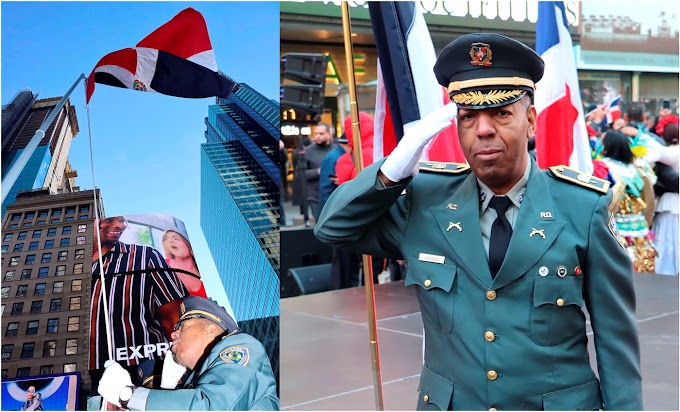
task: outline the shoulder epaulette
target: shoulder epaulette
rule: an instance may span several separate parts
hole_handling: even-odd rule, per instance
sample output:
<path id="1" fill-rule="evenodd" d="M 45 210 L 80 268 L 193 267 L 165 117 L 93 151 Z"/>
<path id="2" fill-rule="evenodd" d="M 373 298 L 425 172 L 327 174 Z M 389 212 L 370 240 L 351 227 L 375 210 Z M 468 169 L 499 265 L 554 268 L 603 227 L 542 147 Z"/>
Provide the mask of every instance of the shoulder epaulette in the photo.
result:
<path id="1" fill-rule="evenodd" d="M 567 166 L 560 165 L 558 166 L 553 166 L 549 168 L 554 175 L 556 177 L 563 180 L 606 194 L 611 183 L 607 180 L 601 179 Z"/>
<path id="2" fill-rule="evenodd" d="M 466 172 L 470 169 L 469 165 L 462 163 L 446 162 L 424 161 L 420 161 L 419 164 L 419 170 L 426 172 L 442 173 L 453 174 L 458 174 Z"/>

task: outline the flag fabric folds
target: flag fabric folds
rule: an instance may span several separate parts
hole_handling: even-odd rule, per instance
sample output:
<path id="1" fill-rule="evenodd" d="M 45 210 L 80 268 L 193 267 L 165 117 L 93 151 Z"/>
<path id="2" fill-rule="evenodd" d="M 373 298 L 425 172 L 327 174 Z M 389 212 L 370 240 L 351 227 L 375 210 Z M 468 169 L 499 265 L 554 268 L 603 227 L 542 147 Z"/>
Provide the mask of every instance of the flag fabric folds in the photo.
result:
<path id="1" fill-rule="evenodd" d="M 95 83 L 143 91 L 156 92 L 178 97 L 193 98 L 201 98 L 213 96 L 225 97 L 239 88 L 237 83 L 218 71 L 215 57 L 203 16 L 191 7 L 182 11 L 171 20 L 151 33 L 134 47 L 115 51 L 106 55 L 98 62 L 87 80 L 86 101 L 88 103 L 94 91 Z"/>
<path id="2" fill-rule="evenodd" d="M 622 116 L 620 108 L 620 102 L 621 96 L 617 96 L 612 100 L 605 105 L 606 113 L 605 117 L 602 122 L 602 126 L 606 126 L 611 124 Z"/>
<path id="3" fill-rule="evenodd" d="M 421 11 L 417 10 L 415 2 L 369 2 L 369 11 L 379 59 L 374 134 L 374 161 L 389 155 L 408 128 L 423 117 L 448 102 L 446 91 L 436 80 L 433 70 L 436 57 L 432 41 Z M 426 149 L 422 159 L 426 160 L 465 162 L 458 138 L 455 123 L 437 136 Z"/>
<path id="4" fill-rule="evenodd" d="M 561 164 L 568 165 L 587 173 L 592 173 L 593 169 L 590 152 L 589 139 L 587 134 L 571 37 L 569 31 L 563 2 L 539 2 L 536 36 L 536 51 L 545 61 L 545 73 L 543 78 L 536 86 L 534 101 L 538 112 L 536 134 L 536 153 L 539 167 L 544 168 Z"/>

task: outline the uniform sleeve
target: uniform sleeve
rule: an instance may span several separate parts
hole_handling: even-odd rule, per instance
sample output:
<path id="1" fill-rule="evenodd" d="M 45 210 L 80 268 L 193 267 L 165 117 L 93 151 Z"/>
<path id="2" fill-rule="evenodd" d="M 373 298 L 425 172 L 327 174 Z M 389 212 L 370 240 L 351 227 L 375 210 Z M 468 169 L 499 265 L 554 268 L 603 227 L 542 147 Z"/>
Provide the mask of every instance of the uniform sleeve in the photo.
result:
<path id="1" fill-rule="evenodd" d="M 314 229 L 314 233 L 322 242 L 334 245 L 343 245 L 363 253 L 390 258 L 401 258 L 400 246 L 408 221 L 409 202 L 410 194 L 401 195 L 412 179 L 406 179 L 393 187 L 379 187 L 376 183 L 381 162 L 377 162 L 364 170 L 354 179 L 342 185 L 334 191 L 326 204 Z"/>
<path id="2" fill-rule="evenodd" d="M 161 306 L 175 300 L 181 299 L 187 296 L 188 292 L 182 282 L 176 275 L 174 271 L 168 267 L 167 263 L 157 250 L 148 247 L 148 252 L 147 265 L 148 269 L 157 269 L 150 272 L 151 278 L 153 282 L 154 297 L 156 305 Z"/>
<path id="3" fill-rule="evenodd" d="M 631 261 L 609 228 L 609 214 L 607 206 L 611 198 L 611 194 L 600 197 L 590 224 L 589 246 L 584 269 L 585 297 L 593 331 L 595 348 L 603 401 L 605 410 L 642 410 L 642 395 L 639 344 L 635 313 L 635 293 L 633 279 L 633 269 Z"/>
<path id="4" fill-rule="evenodd" d="M 279 410 L 279 401 L 276 395 L 276 383 L 266 354 L 260 348 L 258 358 L 251 358 L 246 365 L 227 363 L 219 357 L 212 361 L 210 368 L 203 373 L 193 389 L 161 390 L 150 390 L 146 400 L 146 410 L 250 410 L 254 408 L 274 410 Z"/>

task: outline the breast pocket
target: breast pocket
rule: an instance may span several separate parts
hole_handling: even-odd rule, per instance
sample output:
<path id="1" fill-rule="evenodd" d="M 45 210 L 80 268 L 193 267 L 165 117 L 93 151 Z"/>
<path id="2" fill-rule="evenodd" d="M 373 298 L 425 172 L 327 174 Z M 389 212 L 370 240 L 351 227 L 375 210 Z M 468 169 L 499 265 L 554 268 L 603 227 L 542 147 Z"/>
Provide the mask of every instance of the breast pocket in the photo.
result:
<path id="1" fill-rule="evenodd" d="M 456 265 L 450 264 L 440 264 L 415 260 L 409 260 L 405 286 L 417 285 L 417 295 L 419 300 L 423 322 L 433 325 L 443 332 L 450 333 L 453 328 L 453 315 L 455 300 L 455 291 L 453 287 L 457 269 Z"/>
<path id="2" fill-rule="evenodd" d="M 533 296 L 533 305 L 531 309 L 530 332 L 532 340 L 540 346 L 551 346 L 560 344 L 577 334 L 583 334 L 585 330 L 585 316 L 582 311 L 583 301 L 582 286 L 583 276 L 569 276 L 562 278 L 555 276 L 535 277 Z"/>

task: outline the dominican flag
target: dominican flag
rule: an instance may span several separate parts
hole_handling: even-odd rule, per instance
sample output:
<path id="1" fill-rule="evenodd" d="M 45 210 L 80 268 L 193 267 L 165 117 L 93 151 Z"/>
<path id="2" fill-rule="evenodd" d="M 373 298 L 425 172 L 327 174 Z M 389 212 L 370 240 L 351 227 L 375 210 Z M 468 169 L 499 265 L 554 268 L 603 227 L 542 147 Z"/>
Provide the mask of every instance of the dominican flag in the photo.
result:
<path id="1" fill-rule="evenodd" d="M 449 101 L 446 91 L 436 80 L 433 70 L 436 58 L 432 40 L 421 12 L 416 7 L 415 2 L 369 2 L 369 11 L 379 59 L 374 134 L 374 161 L 389 155 L 408 128 L 427 114 L 441 107 Z M 423 156 L 423 160 L 465 162 L 458 138 L 455 123 L 439 134 L 427 147 Z"/>
<path id="2" fill-rule="evenodd" d="M 134 47 L 115 51 L 104 56 L 97 64 L 87 80 L 86 102 L 88 103 L 94 91 L 95 83 L 150 92 L 156 92 L 178 97 L 193 98 L 201 98 L 214 96 L 225 97 L 239 88 L 238 84 L 218 71 L 215 57 L 203 16 L 191 7 L 182 11 L 171 20 L 151 33 Z"/>
<path id="3" fill-rule="evenodd" d="M 548 2 L 540 1 L 538 5 L 538 15 L 536 37 L 536 50 L 546 63 L 543 79 L 537 83 L 534 101 L 538 113 L 536 135 L 536 153 L 539 167 L 544 168 L 562 164 L 571 166 L 587 173 L 592 173 L 593 169 L 590 152 L 589 140 L 586 128 L 572 43 L 567 23 L 563 2 Z"/>
<path id="4" fill-rule="evenodd" d="M 602 122 L 602 126 L 606 126 L 613 123 L 616 120 L 622 117 L 619 103 L 620 103 L 621 96 L 618 96 L 604 106 L 606 109 L 606 115 Z"/>

